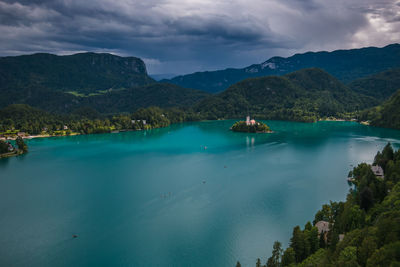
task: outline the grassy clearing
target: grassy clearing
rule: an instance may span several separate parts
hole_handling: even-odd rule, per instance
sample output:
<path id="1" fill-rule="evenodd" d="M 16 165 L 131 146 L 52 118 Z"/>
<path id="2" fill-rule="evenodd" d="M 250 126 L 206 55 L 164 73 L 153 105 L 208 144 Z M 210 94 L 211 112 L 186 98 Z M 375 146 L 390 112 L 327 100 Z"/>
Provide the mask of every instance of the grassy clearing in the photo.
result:
<path id="1" fill-rule="evenodd" d="M 110 88 L 111 89 L 100 90 L 96 90 L 98 91 L 87 94 L 81 92 L 75 91 L 69 91 L 65 93 L 67 93 L 71 94 L 77 97 L 89 97 L 99 95 L 107 94 L 107 93 L 119 91 L 126 90 L 126 88 L 120 88 L 116 89 Z"/>

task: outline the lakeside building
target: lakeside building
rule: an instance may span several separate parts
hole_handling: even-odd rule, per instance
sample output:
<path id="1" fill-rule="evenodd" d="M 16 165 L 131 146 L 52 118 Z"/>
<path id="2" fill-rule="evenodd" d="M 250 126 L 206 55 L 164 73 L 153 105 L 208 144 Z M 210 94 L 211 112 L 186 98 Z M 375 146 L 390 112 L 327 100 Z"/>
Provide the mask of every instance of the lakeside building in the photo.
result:
<path id="1" fill-rule="evenodd" d="M 30 135 L 24 132 L 19 132 L 18 131 L 17 136 L 24 138 L 22 137 L 27 137 Z"/>
<path id="2" fill-rule="evenodd" d="M 315 224 L 315 228 L 316 226 L 318 230 L 318 234 L 325 233 L 329 232 L 329 222 L 325 221 L 319 221 Z"/>
<path id="3" fill-rule="evenodd" d="M 372 165 L 371 168 L 372 171 L 377 178 L 384 179 L 384 172 L 382 168 L 380 166 L 376 165 Z"/>
<path id="4" fill-rule="evenodd" d="M 137 123 L 142 122 L 143 125 L 146 125 L 147 124 L 146 120 L 131 120 L 132 124 L 136 124 L 134 123 L 139 122 Z"/>
<path id="5" fill-rule="evenodd" d="M 324 236 L 325 243 L 327 240 L 327 235 L 329 231 L 329 222 L 325 221 L 319 221 L 315 224 L 315 228 L 316 226 L 318 230 L 318 235 L 319 237 L 322 233 Z"/>
<path id="6" fill-rule="evenodd" d="M 9 142 L 7 142 L 8 146 L 8 151 L 11 152 L 15 150 L 14 146 Z"/>

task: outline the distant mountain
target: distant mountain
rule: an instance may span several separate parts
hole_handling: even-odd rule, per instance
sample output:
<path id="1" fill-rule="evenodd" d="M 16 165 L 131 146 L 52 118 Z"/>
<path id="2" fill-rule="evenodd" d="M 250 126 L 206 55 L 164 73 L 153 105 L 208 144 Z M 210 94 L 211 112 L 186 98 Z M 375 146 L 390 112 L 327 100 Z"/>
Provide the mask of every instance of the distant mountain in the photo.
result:
<path id="1" fill-rule="evenodd" d="M 134 87 L 156 82 L 147 75 L 146 67 L 144 63 L 141 59 L 133 57 L 121 57 L 110 54 L 84 53 L 66 56 L 60 56 L 42 53 L 37 54 L 12 57 L 0 57 L 0 92 L 11 89 L 17 91 L 30 87 L 36 86 L 60 92 L 73 92 L 86 94 L 99 92 L 103 90 Z"/>
<path id="2" fill-rule="evenodd" d="M 400 68 L 395 69 L 391 69 L 374 75 L 369 76 L 365 78 L 358 79 L 350 83 L 349 86 L 352 90 L 362 94 L 370 96 L 382 101 L 386 100 L 397 91 L 400 87 Z"/>
<path id="3" fill-rule="evenodd" d="M 193 109 L 209 119 L 245 117 L 248 114 L 259 119 L 276 119 L 302 121 L 313 121 L 325 116 L 340 116 L 344 113 L 363 109 L 377 104 L 378 102 L 373 98 L 356 93 L 352 91 L 338 80 L 323 70 L 314 68 L 297 71 L 283 76 L 268 76 L 256 78 L 250 78 L 234 84 L 225 91 L 219 94 L 211 96 L 201 101 Z"/>
<path id="4" fill-rule="evenodd" d="M 168 74 L 150 74 L 149 76 L 155 80 L 158 81 L 165 79 L 170 79 L 178 75 L 176 74 L 170 74 L 166 73 Z"/>
<path id="5" fill-rule="evenodd" d="M 361 115 L 360 120 L 369 120 L 371 125 L 381 127 L 389 128 L 400 129 L 400 87 L 399 90 L 386 101 L 381 105 L 365 111 Z"/>
<path id="6" fill-rule="evenodd" d="M 163 81 L 173 83 L 188 88 L 192 88 L 214 93 L 223 91 L 231 85 L 247 78 L 271 75 L 282 75 L 305 68 L 310 68 L 315 67 L 323 69 L 343 82 L 347 83 L 356 79 L 380 72 L 391 68 L 400 67 L 400 44 L 393 44 L 382 48 L 377 48 L 373 47 L 347 50 L 339 50 L 331 52 L 309 52 L 302 54 L 297 54 L 288 58 L 278 57 L 273 57 L 261 64 L 255 64 L 242 69 L 235 69 L 231 68 L 223 70 L 202 72 L 179 76 Z"/>

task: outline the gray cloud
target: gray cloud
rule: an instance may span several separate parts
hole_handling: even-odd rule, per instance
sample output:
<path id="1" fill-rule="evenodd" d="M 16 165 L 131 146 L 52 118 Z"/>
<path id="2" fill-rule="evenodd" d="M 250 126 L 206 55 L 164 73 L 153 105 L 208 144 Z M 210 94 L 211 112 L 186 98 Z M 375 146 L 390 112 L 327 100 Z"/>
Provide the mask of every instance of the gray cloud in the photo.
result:
<path id="1" fill-rule="evenodd" d="M 400 2 L 393 0 L 338 0 L 334 1 L 314 0 L 196 0 L 189 1 L 177 0 L 99 0 L 95 1 L 63 0 L 0 0 L 0 55 L 12 55 L 39 52 L 49 52 L 63 54 L 86 51 L 110 52 L 122 55 L 130 55 L 144 58 L 151 73 L 182 73 L 233 66 L 240 67 L 265 60 L 274 55 L 288 56 L 292 53 L 310 50 L 329 50 L 373 45 L 380 46 L 399 41 L 399 20 Z"/>

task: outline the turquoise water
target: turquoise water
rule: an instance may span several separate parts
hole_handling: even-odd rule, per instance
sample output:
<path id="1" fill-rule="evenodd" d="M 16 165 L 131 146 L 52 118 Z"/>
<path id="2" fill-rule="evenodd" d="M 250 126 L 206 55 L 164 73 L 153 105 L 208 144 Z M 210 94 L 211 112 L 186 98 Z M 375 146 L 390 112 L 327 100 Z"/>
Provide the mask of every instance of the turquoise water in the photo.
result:
<path id="1" fill-rule="evenodd" d="M 245 266 L 253 266 L 259 256 L 264 263 L 270 254 L 273 242 L 278 239 L 287 247 L 293 227 L 298 224 L 303 226 L 323 204 L 331 200 L 344 200 L 348 189 L 346 178 L 353 165 L 363 162 L 372 162 L 374 154 L 390 140 L 396 148 L 400 147 L 400 131 L 370 127 L 348 122 L 323 122 L 312 124 L 272 121 L 268 122 L 274 134 L 255 134 L 233 133 L 228 130 L 233 121 L 215 121 L 174 125 L 168 128 L 137 132 L 38 139 L 29 141 L 30 152 L 24 156 L 0 160 L 0 266 L 235 266 L 237 259 Z"/>

